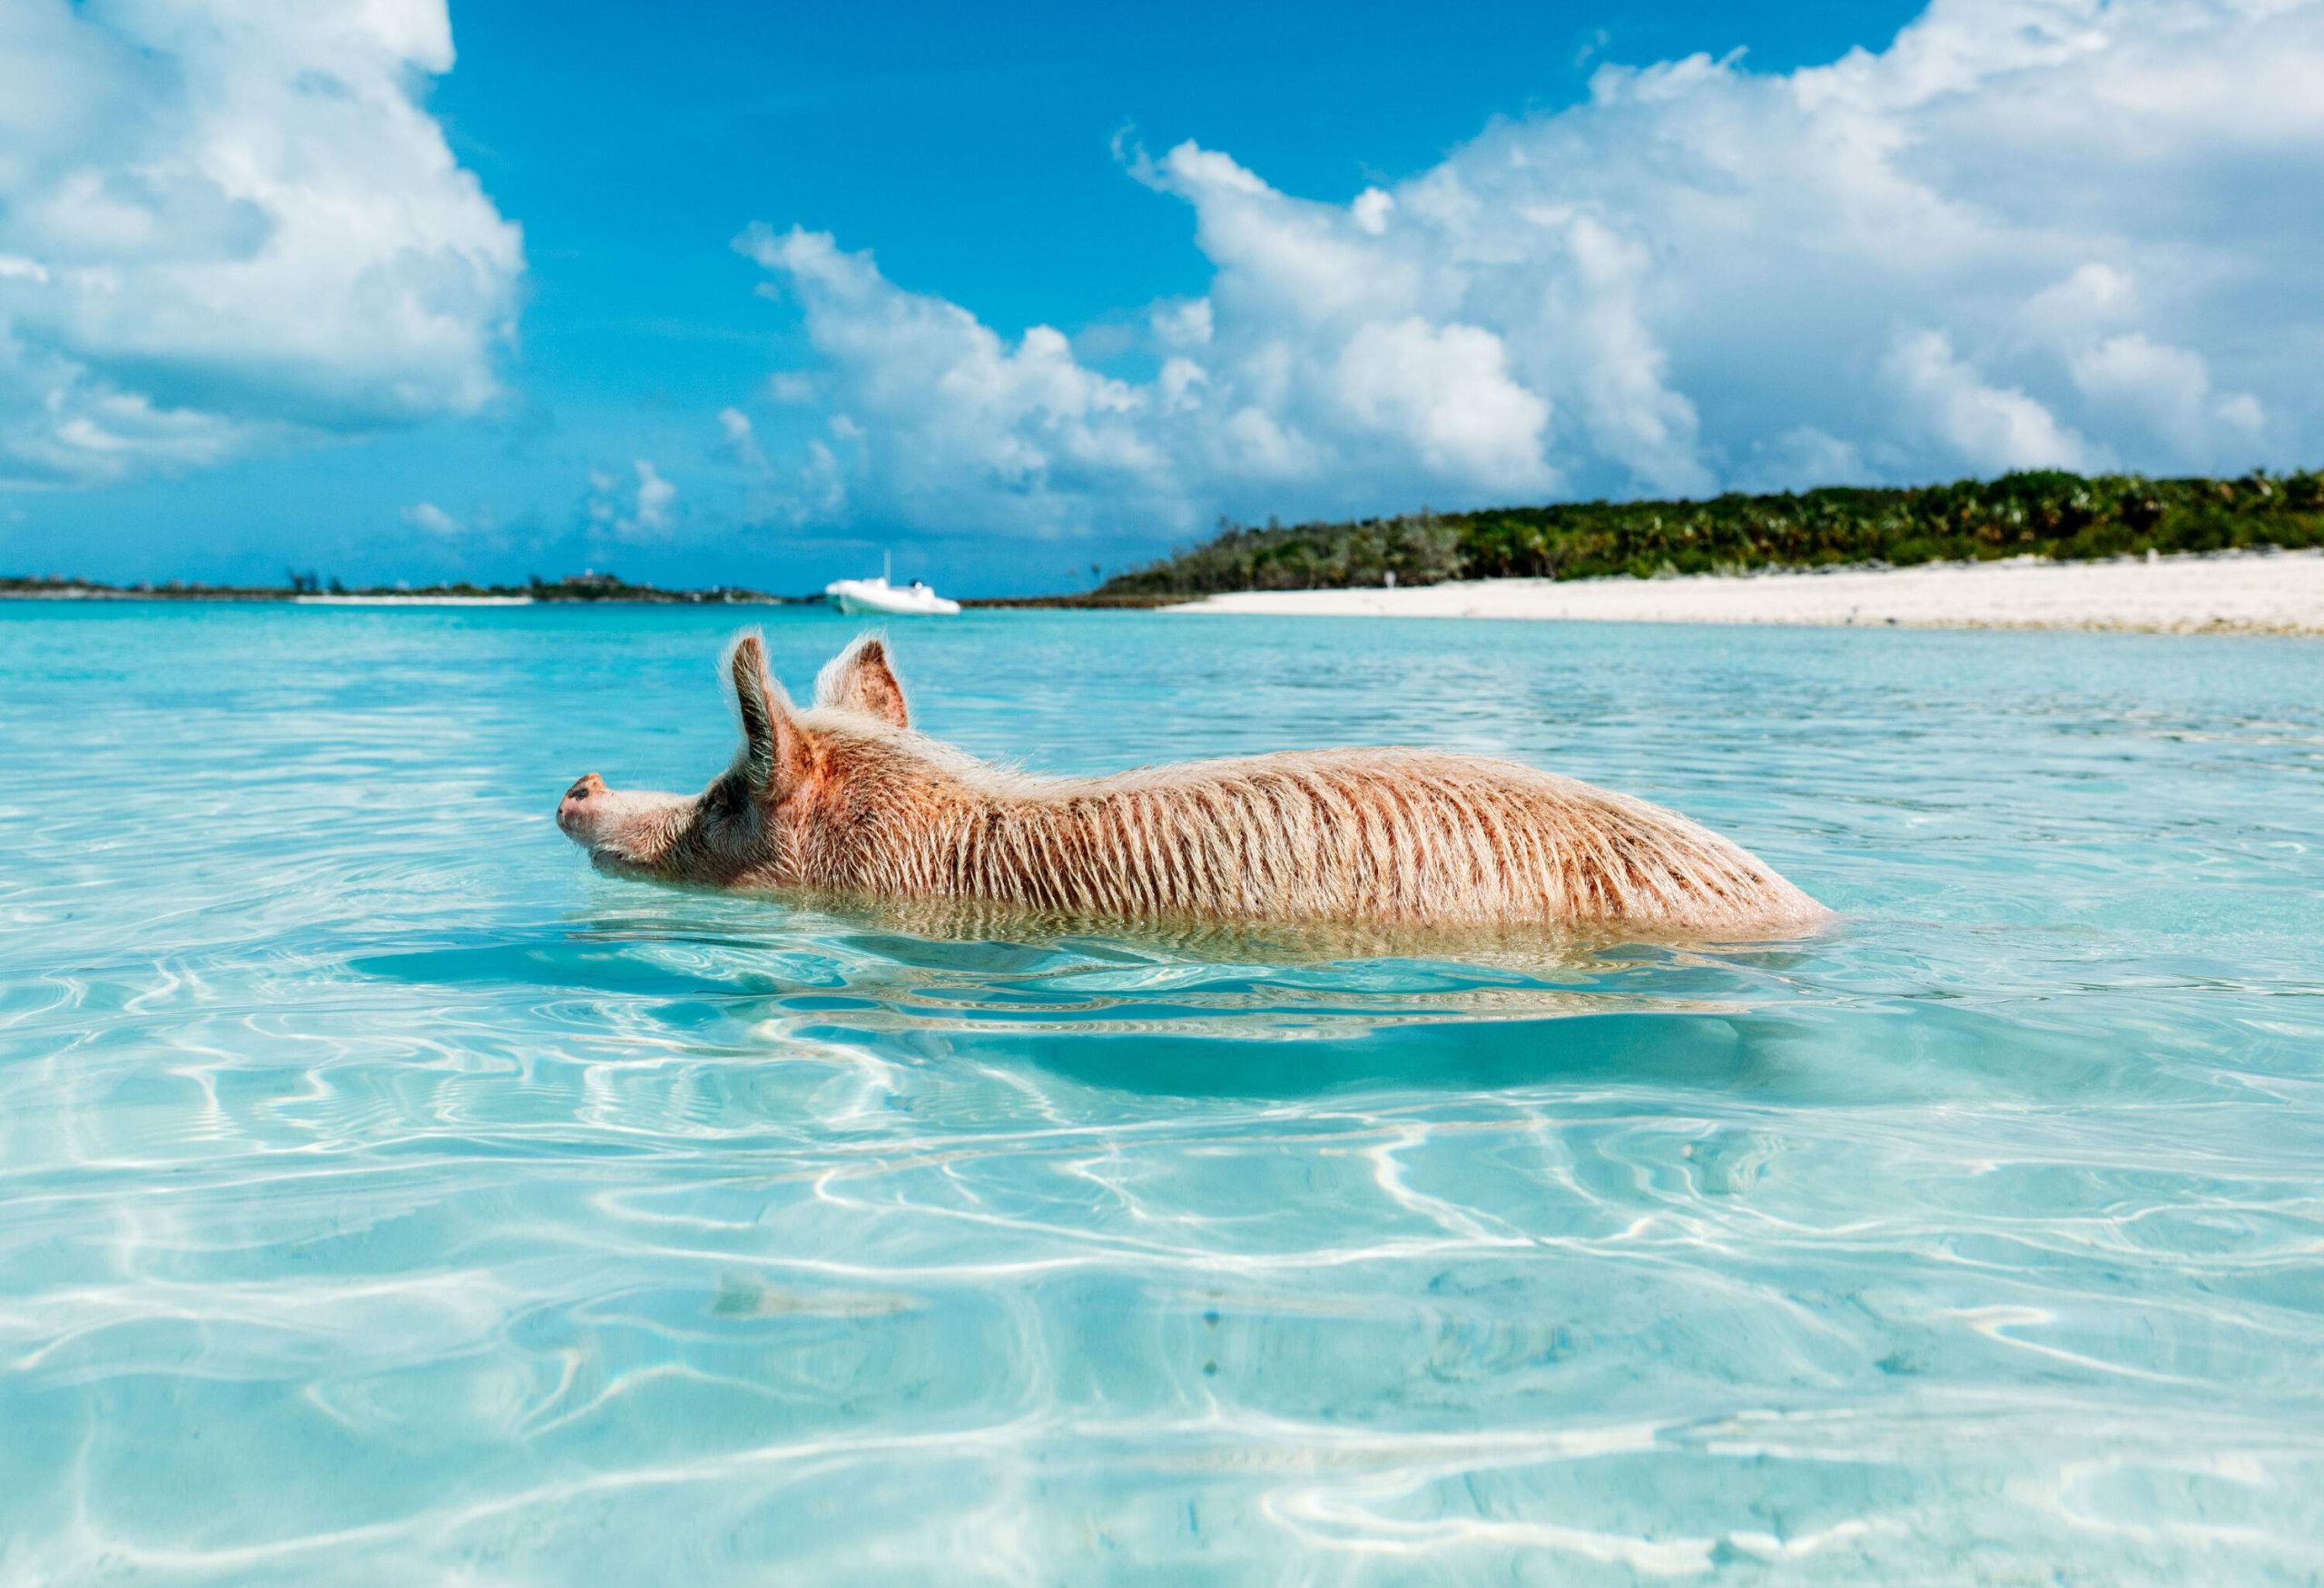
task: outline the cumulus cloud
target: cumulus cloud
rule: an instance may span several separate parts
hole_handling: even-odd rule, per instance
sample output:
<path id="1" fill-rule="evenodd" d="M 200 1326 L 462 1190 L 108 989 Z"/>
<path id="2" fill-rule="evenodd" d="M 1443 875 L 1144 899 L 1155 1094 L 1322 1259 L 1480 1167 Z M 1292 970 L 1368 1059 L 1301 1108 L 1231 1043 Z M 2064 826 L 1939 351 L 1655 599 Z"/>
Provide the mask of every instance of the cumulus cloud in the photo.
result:
<path id="1" fill-rule="evenodd" d="M 717 416 L 726 454 L 731 459 L 749 469 L 758 469 L 765 468 L 766 460 L 756 439 L 753 420 L 739 409 L 730 406 L 721 409 Z"/>
<path id="2" fill-rule="evenodd" d="M 432 502 L 422 501 L 406 508 L 401 516 L 405 523 L 431 534 L 445 536 L 457 534 L 463 528 L 458 520 Z"/>
<path id="3" fill-rule="evenodd" d="M 593 469 L 589 477 L 589 490 L 584 500 L 583 518 L 587 528 L 602 536 L 623 541 L 648 541 L 665 538 L 676 524 L 677 487 L 660 474 L 654 461 L 641 459 L 633 461 L 634 478 L 625 491 L 622 477 L 609 470 Z"/>
<path id="4" fill-rule="evenodd" d="M 2105 461 L 2078 436 L 2061 426 L 2049 410 L 2021 390 L 1992 387 L 1961 360 L 1945 333 L 1926 330 L 1901 338 L 1884 367 L 1897 391 L 1902 415 L 1981 474 L 2043 469 L 2090 469 Z"/>
<path id="5" fill-rule="evenodd" d="M 1350 424 L 1411 445 L 1422 464 L 1433 471 L 1513 490 L 1539 488 L 1548 482 L 1540 446 L 1550 411 L 1547 402 L 1510 378 L 1502 340 L 1492 331 L 1463 324 L 1436 325 L 1418 314 L 1393 323 L 1368 322 L 1356 329 L 1342 350 L 1331 380 Z M 1189 380 L 1201 375 L 1199 366 L 1189 366 Z"/>
<path id="6" fill-rule="evenodd" d="M 677 491 L 675 487 L 659 475 L 650 461 L 640 459 L 635 462 L 636 488 L 633 502 L 633 520 L 636 530 L 656 534 L 666 532 L 671 526 Z"/>
<path id="7" fill-rule="evenodd" d="M 61 0 L 11 0 L 0 8 L 0 482 L 70 485 L 208 463 L 259 445 L 476 410 L 494 394 L 493 354 L 510 331 L 522 262 L 519 236 L 453 157 L 417 96 L 454 58 L 444 0 L 318 0 L 288 8 L 243 0 L 125 0 L 76 6 Z"/>
<path id="8" fill-rule="evenodd" d="M 1141 479 L 1168 485 L 1168 462 L 1146 439 L 1138 391 L 1078 363 L 1060 331 L 1037 325 L 1011 345 L 954 304 L 901 291 L 882 278 L 869 255 L 841 252 L 828 236 L 795 230 L 784 236 L 754 227 L 738 244 L 766 268 L 782 272 L 806 307 L 810 340 L 829 361 L 841 398 L 833 437 L 815 443 L 845 472 L 834 447 L 845 447 L 856 478 L 870 482 L 877 498 L 922 523 L 964 529 L 1070 528 L 1096 495 L 1136 488 Z"/>
<path id="9" fill-rule="evenodd" d="M 1187 142 L 1157 157 L 1126 152 L 1130 177 L 1187 205 L 1209 290 L 1124 319 L 1145 333 L 1144 358 L 1088 359 L 1048 325 L 1009 339 L 961 307 L 889 281 L 871 257 L 815 232 L 754 228 L 737 242 L 796 301 L 822 367 L 785 389 L 833 423 L 819 448 L 823 512 L 963 531 L 1182 533 L 1216 511 L 1301 515 L 1519 498 L 1935 478 L 2036 466 L 2236 469 L 2324 451 L 2324 314 L 2313 290 L 2324 152 L 2324 0 L 1938 0 L 1888 46 L 1786 74 L 1755 73 L 1738 57 L 1599 68 L 1581 105 L 1492 127 L 1428 171 L 1335 204 L 1285 194 L 1224 153 Z"/>
<path id="10" fill-rule="evenodd" d="M 816 400 L 816 388 L 812 376 L 805 371 L 787 370 L 774 372 L 767 378 L 765 389 L 769 398 L 777 403 L 793 406 L 809 406 Z"/>
<path id="11" fill-rule="evenodd" d="M 2265 409 L 2251 393 L 2214 394 L 2207 360 L 2191 350 L 2157 342 L 2136 331 L 2113 336 L 2072 352 L 2068 361 L 2073 382 L 2097 412 L 2122 415 L 2145 430 L 2157 450 L 2167 456 L 2198 459 L 2230 455 L 2236 447 L 2251 448 L 2266 430 Z"/>

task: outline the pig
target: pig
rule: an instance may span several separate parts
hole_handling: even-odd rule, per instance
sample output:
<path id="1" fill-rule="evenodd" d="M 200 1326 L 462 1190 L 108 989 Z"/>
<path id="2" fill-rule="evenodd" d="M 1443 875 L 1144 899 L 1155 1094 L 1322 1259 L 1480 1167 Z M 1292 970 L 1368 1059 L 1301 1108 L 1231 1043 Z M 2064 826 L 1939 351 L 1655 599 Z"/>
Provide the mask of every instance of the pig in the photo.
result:
<path id="1" fill-rule="evenodd" d="M 1330 749 L 1165 765 L 1088 779 L 1039 776 L 993 765 L 917 732 L 883 639 L 862 636 L 822 671 L 811 707 L 797 708 L 769 675 L 760 636 L 747 632 L 731 646 L 724 664 L 742 720 L 743 743 L 732 764 L 699 795 L 613 791 L 593 772 L 566 790 L 556 820 L 600 870 L 615 875 L 806 900 L 931 905 L 1157 924 L 1255 923 L 1380 928 L 1604 929 L 1730 937 L 1787 935 L 1824 921 L 1823 908 L 1753 854 L 1680 815 L 1633 798 L 1502 759 L 1407 748 Z"/>

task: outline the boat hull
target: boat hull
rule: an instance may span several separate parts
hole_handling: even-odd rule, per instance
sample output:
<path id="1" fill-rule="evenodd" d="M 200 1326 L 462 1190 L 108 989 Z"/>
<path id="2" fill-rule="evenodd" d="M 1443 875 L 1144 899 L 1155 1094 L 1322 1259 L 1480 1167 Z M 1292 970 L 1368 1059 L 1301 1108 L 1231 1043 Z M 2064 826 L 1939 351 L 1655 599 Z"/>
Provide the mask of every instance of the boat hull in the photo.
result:
<path id="1" fill-rule="evenodd" d="M 932 591 L 872 587 L 868 581 L 839 581 L 826 590 L 827 599 L 842 614 L 852 616 L 872 615 L 887 616 L 953 615 L 961 610 L 958 602 L 934 595 Z"/>

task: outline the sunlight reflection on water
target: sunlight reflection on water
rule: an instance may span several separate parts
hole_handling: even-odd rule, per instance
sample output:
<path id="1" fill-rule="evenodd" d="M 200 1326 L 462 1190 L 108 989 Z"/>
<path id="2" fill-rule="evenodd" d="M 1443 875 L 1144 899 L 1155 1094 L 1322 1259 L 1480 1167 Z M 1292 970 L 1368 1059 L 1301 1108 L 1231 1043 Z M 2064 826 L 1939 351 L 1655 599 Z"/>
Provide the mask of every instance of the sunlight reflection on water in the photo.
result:
<path id="1" fill-rule="evenodd" d="M 1103 1574 L 1579 1583 L 1713 1573 L 1742 1580 L 2312 1581 L 2324 1568 L 2324 701 L 2315 646 L 2293 641 L 978 615 L 893 636 L 923 720 L 974 750 L 1063 772 L 1303 744 L 1408 741 L 1508 754 L 1668 803 L 1736 835 L 1844 913 L 1834 932 L 1758 948 L 1610 943 L 1529 955 L 1027 931 L 990 940 L 596 878 L 547 821 L 574 774 L 692 788 L 728 754 L 714 665 L 731 612 L 383 612 L 0 604 L 0 1581 L 493 1581 L 1078 1580 Z M 853 630 L 829 616 L 771 615 L 770 649 L 795 689 Z"/>

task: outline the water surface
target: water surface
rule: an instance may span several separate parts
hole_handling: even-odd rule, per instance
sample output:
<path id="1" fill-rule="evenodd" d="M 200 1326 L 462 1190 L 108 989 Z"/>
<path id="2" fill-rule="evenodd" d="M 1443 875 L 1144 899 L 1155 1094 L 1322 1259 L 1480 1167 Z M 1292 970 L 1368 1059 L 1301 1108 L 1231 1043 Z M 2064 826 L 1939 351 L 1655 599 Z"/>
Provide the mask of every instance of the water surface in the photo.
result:
<path id="1" fill-rule="evenodd" d="M 2312 1583 L 2324 1560 L 2324 647 L 2291 640 L 982 614 L 892 631 L 921 723 L 979 752 L 1060 772 L 1315 744 L 1403 742 L 1505 754 L 1673 804 L 1736 836 L 1845 914 L 1837 932 L 1788 946 L 1340 959 L 1079 934 L 982 942 L 596 877 L 549 821 L 572 777 L 693 788 L 730 754 L 714 664 L 735 613 L 675 609 L 379 610 L 8 603 L 0 621 L 0 1583 L 413 1583 L 1314 1581 Z M 773 665 L 798 692 L 855 627 L 826 614 L 765 616 Z"/>

